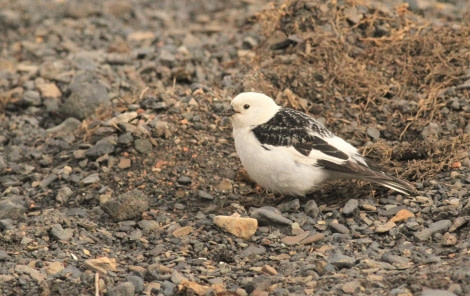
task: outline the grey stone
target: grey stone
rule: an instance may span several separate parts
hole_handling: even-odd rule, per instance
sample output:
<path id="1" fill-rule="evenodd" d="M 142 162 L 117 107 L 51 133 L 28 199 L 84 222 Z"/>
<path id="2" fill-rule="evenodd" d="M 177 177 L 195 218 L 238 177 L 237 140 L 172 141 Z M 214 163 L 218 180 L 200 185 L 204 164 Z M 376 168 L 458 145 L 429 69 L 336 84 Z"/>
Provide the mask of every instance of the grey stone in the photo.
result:
<path id="1" fill-rule="evenodd" d="M 56 197 L 56 201 L 63 203 L 67 202 L 70 196 L 72 196 L 73 192 L 68 186 L 62 186 L 58 191 Z"/>
<path id="2" fill-rule="evenodd" d="M 399 269 L 404 269 L 408 268 L 412 264 L 409 259 L 401 256 L 395 255 L 389 252 L 387 252 L 382 256 L 382 260 L 391 264 L 392 264 Z"/>
<path id="3" fill-rule="evenodd" d="M 393 216 L 399 211 L 402 209 L 406 209 L 406 206 L 395 206 L 397 207 L 393 207 L 384 211 L 381 211 L 379 214 L 382 216 L 387 216 L 385 217 Z"/>
<path id="4" fill-rule="evenodd" d="M 127 145 L 131 144 L 134 140 L 134 138 L 131 133 L 125 133 L 121 135 L 120 135 L 117 140 L 118 144 L 123 145 Z"/>
<path id="5" fill-rule="evenodd" d="M 164 295 L 166 296 L 175 295 L 176 288 L 177 286 L 171 282 L 167 280 L 165 280 L 161 285 L 163 292 Z"/>
<path id="6" fill-rule="evenodd" d="M 6 219 L 1 219 L 0 222 L 0 231 L 3 230 L 9 230 L 14 228 L 13 221 L 12 219 L 8 218 Z"/>
<path id="7" fill-rule="evenodd" d="M 429 239 L 432 235 L 432 232 L 427 228 L 415 233 L 414 236 L 420 241 L 425 241 Z"/>
<path id="8" fill-rule="evenodd" d="M 242 251 L 240 255 L 245 258 L 250 257 L 248 258 L 252 258 L 258 255 L 261 255 L 265 253 L 266 252 L 266 248 L 262 246 L 249 246 Z"/>
<path id="9" fill-rule="evenodd" d="M 22 21 L 21 14 L 22 13 L 13 10 L 7 9 L 1 9 L 0 12 L 0 25 L 4 25 L 7 27 L 15 28 L 19 27 Z"/>
<path id="10" fill-rule="evenodd" d="M 461 109 L 460 102 L 459 103 L 459 98 L 455 97 L 453 97 L 452 99 L 451 97 L 450 104 L 451 102 L 450 106 L 453 110 L 457 110 L 457 111 Z"/>
<path id="11" fill-rule="evenodd" d="M 366 131 L 367 135 L 368 135 L 374 140 L 378 140 L 380 137 L 380 132 L 377 128 L 373 127 L 368 127 Z"/>
<path id="12" fill-rule="evenodd" d="M 36 91 L 28 90 L 29 91 L 25 91 L 23 95 L 22 102 L 23 103 L 28 106 L 32 105 L 34 106 L 38 106 L 42 104 L 40 93 Z"/>
<path id="13" fill-rule="evenodd" d="M 319 208 L 315 200 L 310 200 L 304 205 L 304 209 L 306 213 L 306 214 L 313 218 L 317 218 L 320 212 Z"/>
<path id="14" fill-rule="evenodd" d="M 155 52 L 154 48 L 148 47 L 141 47 L 143 48 L 138 48 L 134 50 L 133 54 L 139 59 L 142 59 L 154 53 Z"/>
<path id="15" fill-rule="evenodd" d="M 314 264 L 304 264 L 306 265 L 301 265 L 300 270 L 300 274 L 304 277 L 306 277 L 310 275 L 314 277 L 314 279 L 318 279 L 319 277 L 319 276 L 315 270 L 317 269 L 317 266 Z"/>
<path id="16" fill-rule="evenodd" d="M 15 272 L 21 274 L 27 274 L 33 279 L 37 282 L 40 283 L 46 278 L 46 275 L 37 270 L 32 267 L 28 265 L 23 265 L 19 264 L 15 266 Z"/>
<path id="17" fill-rule="evenodd" d="M 79 278 L 82 274 L 82 271 L 78 268 L 72 265 L 68 265 L 66 268 L 62 269 L 59 273 L 60 276 L 64 278 L 75 279 Z"/>
<path id="18" fill-rule="evenodd" d="M 206 192 L 201 190 L 199 190 L 198 193 L 198 197 L 205 200 L 213 200 L 214 198 L 213 196 Z"/>
<path id="19" fill-rule="evenodd" d="M 278 209 L 266 206 L 265 207 L 257 208 L 250 208 L 249 213 L 250 211 L 250 217 L 257 219 L 259 224 L 262 225 L 267 225 L 278 224 L 291 225 L 293 222 L 283 216 L 282 215 Z"/>
<path id="20" fill-rule="evenodd" d="M 183 210 L 186 206 L 184 204 L 180 203 L 175 203 L 174 205 L 174 209 L 181 210 Z"/>
<path id="21" fill-rule="evenodd" d="M 430 137 L 434 137 L 436 138 L 439 136 L 440 132 L 440 126 L 436 123 L 432 122 L 430 123 L 425 128 L 424 126 L 422 133 L 421 131 L 422 138 L 426 139 L 426 138 Z"/>
<path id="22" fill-rule="evenodd" d="M 336 232 L 344 234 L 349 234 L 350 232 L 350 230 L 344 225 L 336 222 L 333 222 L 329 223 L 329 226 Z"/>
<path id="23" fill-rule="evenodd" d="M 97 70 L 96 69 L 98 65 L 97 60 L 101 59 L 102 57 L 104 60 L 104 56 L 98 55 L 94 52 L 82 51 L 84 52 L 79 52 L 75 54 L 74 54 L 72 62 L 73 62 L 73 67 L 78 69 L 81 71 L 88 71 L 92 72 Z"/>
<path id="24" fill-rule="evenodd" d="M 50 175 L 46 177 L 40 182 L 40 187 L 44 189 L 45 189 L 53 182 L 59 178 L 55 175 Z"/>
<path id="25" fill-rule="evenodd" d="M 153 220 L 141 220 L 140 222 L 139 220 L 138 226 L 146 233 L 150 232 L 155 231 L 161 228 L 160 224 L 157 221 Z"/>
<path id="26" fill-rule="evenodd" d="M 343 210 L 343 214 L 347 216 L 353 215 L 357 210 L 359 205 L 359 203 L 357 199 L 351 199 L 344 205 Z"/>
<path id="27" fill-rule="evenodd" d="M 192 182 L 190 177 L 186 176 L 180 176 L 177 180 L 178 183 L 182 185 L 188 185 L 192 183 L 190 182 Z"/>
<path id="28" fill-rule="evenodd" d="M 454 219 L 452 226 L 449 228 L 449 232 L 453 232 L 460 228 L 461 227 L 469 222 L 470 222 L 470 216 L 462 216 Z"/>
<path id="29" fill-rule="evenodd" d="M 448 230 L 452 224 L 452 221 L 448 220 L 441 220 L 433 223 L 429 226 L 429 230 L 431 233 L 432 234 L 439 232 L 440 233 L 444 232 Z"/>
<path id="30" fill-rule="evenodd" d="M 172 134 L 172 133 L 170 130 L 170 126 L 168 122 L 160 120 L 159 120 L 155 123 L 154 132 L 157 137 L 165 138 L 169 138 Z"/>
<path id="31" fill-rule="evenodd" d="M 16 203 L 13 202 L 9 200 L 2 200 L 4 201 L 0 201 L 0 219 L 9 219 L 16 220 L 21 217 L 22 217 L 26 210 L 26 209 L 23 205 Z"/>
<path id="32" fill-rule="evenodd" d="M 243 48 L 247 49 L 251 49 L 257 46 L 258 44 L 258 40 L 251 36 L 248 36 L 244 38 L 242 44 Z"/>
<path id="33" fill-rule="evenodd" d="M 86 154 L 87 150 L 81 149 L 77 150 L 72 151 L 72 153 L 75 159 L 80 159 L 78 160 L 86 158 Z"/>
<path id="34" fill-rule="evenodd" d="M 109 136 L 111 137 L 107 137 L 100 140 L 94 145 L 89 148 L 86 153 L 86 156 L 93 158 L 93 159 L 103 155 L 113 153 L 115 149 L 116 142 L 116 138 L 113 136 Z"/>
<path id="35" fill-rule="evenodd" d="M 40 77 L 41 77 L 48 80 L 53 80 L 57 79 L 64 70 L 66 70 L 65 64 L 60 60 L 50 60 L 42 63 L 39 68 L 39 73 Z"/>
<path id="36" fill-rule="evenodd" d="M 56 224 L 52 226 L 51 231 L 51 235 L 55 238 L 62 241 L 67 241 L 71 239 L 73 235 L 74 231 L 70 228 L 64 229 L 60 224 Z"/>
<path id="37" fill-rule="evenodd" d="M 43 100 L 43 104 L 46 108 L 47 113 L 59 113 L 59 106 L 60 100 L 56 98 L 48 97 L 44 97 Z"/>
<path id="38" fill-rule="evenodd" d="M 398 287 L 400 288 L 395 288 L 390 291 L 390 296 L 400 296 L 409 295 L 413 295 L 410 290 L 404 287 Z"/>
<path id="39" fill-rule="evenodd" d="M 85 185 L 96 183 L 100 181 L 100 178 L 98 173 L 92 173 L 81 180 L 81 183 Z"/>
<path id="40" fill-rule="evenodd" d="M 176 62 L 176 59 L 174 55 L 167 50 L 163 49 L 160 52 L 158 59 L 159 62 L 163 65 L 170 67 L 174 66 Z"/>
<path id="41" fill-rule="evenodd" d="M 202 44 L 202 43 L 201 39 L 189 32 L 187 32 L 183 40 L 183 43 L 186 47 L 191 48 L 197 48 L 201 46 Z"/>
<path id="42" fill-rule="evenodd" d="M 328 260 L 329 263 L 337 267 L 338 268 L 349 268 L 353 267 L 356 263 L 356 259 L 352 257 L 344 255 L 340 253 L 335 253 L 329 257 Z"/>
<path id="43" fill-rule="evenodd" d="M 142 231 L 140 229 L 136 229 L 131 232 L 130 232 L 128 237 L 129 241 L 135 241 L 139 240 L 142 236 Z"/>
<path id="44" fill-rule="evenodd" d="M 106 61 L 108 64 L 117 65 L 122 65 L 130 63 L 130 59 L 131 61 L 129 54 L 114 53 L 110 53 L 106 55 Z"/>
<path id="45" fill-rule="evenodd" d="M 134 143 L 134 145 L 137 151 L 144 154 L 149 154 L 152 152 L 153 148 L 153 147 L 151 143 L 148 139 L 136 139 Z"/>
<path id="46" fill-rule="evenodd" d="M 8 167 L 4 157 L 3 155 L 0 155 L 0 174 L 2 174 L 6 171 L 7 167 Z M 3 145 L 3 143 L 0 143 L 0 145 Z"/>
<path id="47" fill-rule="evenodd" d="M 416 230 L 415 231 L 419 229 L 419 223 L 415 221 L 407 221 L 405 225 L 408 229 L 412 230 Z"/>
<path id="48" fill-rule="evenodd" d="M 126 277 L 126 280 L 131 283 L 134 287 L 135 294 L 136 293 L 140 293 L 143 291 L 144 287 L 144 281 L 141 277 L 133 275 L 131 275 Z"/>
<path id="49" fill-rule="evenodd" d="M 360 291 L 361 285 L 360 281 L 356 280 L 352 280 L 354 281 L 345 282 L 347 283 L 342 284 L 341 288 L 344 293 L 349 294 L 356 294 L 356 293 L 359 289 Z"/>
<path id="50" fill-rule="evenodd" d="M 135 294 L 135 288 L 132 282 L 124 282 L 122 283 L 121 283 L 115 287 L 110 288 L 107 293 L 107 295 L 112 296 L 134 296 Z"/>
<path id="51" fill-rule="evenodd" d="M 113 220 L 117 221 L 121 221 L 133 219 L 137 217 L 140 217 L 142 213 L 148 209 L 149 203 L 147 195 L 136 189 L 130 191 L 123 194 L 104 203 L 101 207 Z"/>
<path id="52" fill-rule="evenodd" d="M 464 131 L 465 134 L 470 134 L 470 123 L 469 123 L 465 126 Z"/>
<path id="53" fill-rule="evenodd" d="M 463 290 L 462 292 L 462 287 L 458 284 L 456 283 L 452 283 L 454 284 L 450 284 L 448 288 L 448 291 L 452 292 L 458 295 L 462 294 Z"/>
<path id="54" fill-rule="evenodd" d="M 50 128 L 46 130 L 48 133 L 57 133 L 61 134 L 72 133 L 76 131 L 81 125 L 82 123 L 78 119 L 71 117 L 69 117 L 60 124 L 54 127 Z"/>
<path id="55" fill-rule="evenodd" d="M 282 212 L 287 212 L 296 211 L 300 209 L 300 203 L 299 199 L 294 199 L 280 204 L 276 207 Z"/>
<path id="56" fill-rule="evenodd" d="M 182 280 L 183 281 L 188 279 L 181 274 L 181 273 L 176 270 L 174 270 L 171 275 L 171 278 L 170 278 L 172 282 L 178 285 L 181 284 Z"/>
<path id="57" fill-rule="evenodd" d="M 75 76 L 72 80 L 69 86 L 70 94 L 64 101 L 64 103 L 59 107 L 63 114 L 79 119 L 83 119 L 95 113 L 96 109 L 101 106 L 106 106 L 110 104 L 110 100 L 108 94 L 107 89 L 91 71 L 83 71 Z"/>
<path id="58" fill-rule="evenodd" d="M 145 281 L 152 281 L 156 280 L 159 281 L 168 280 L 171 278 L 171 274 L 173 271 L 173 269 L 164 266 L 159 263 L 155 263 L 150 265 L 149 265 L 145 272 L 144 277 Z M 164 250 L 160 248 L 156 247 L 155 249 L 160 249 L 156 252 L 155 252 L 150 251 L 151 255 L 157 256 L 162 253 L 164 252 Z"/>
<path id="59" fill-rule="evenodd" d="M 2 262 L 8 260 L 9 260 L 10 257 L 6 251 L 2 250 L 0 250 L 0 262 Z"/>

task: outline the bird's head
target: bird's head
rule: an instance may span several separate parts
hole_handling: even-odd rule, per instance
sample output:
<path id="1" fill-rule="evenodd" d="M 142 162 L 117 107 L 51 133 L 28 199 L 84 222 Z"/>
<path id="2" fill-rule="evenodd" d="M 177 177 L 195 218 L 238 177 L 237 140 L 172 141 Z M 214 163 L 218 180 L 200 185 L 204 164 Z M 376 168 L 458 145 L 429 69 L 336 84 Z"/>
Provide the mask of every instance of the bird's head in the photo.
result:
<path id="1" fill-rule="evenodd" d="M 233 128 L 240 128 L 254 126 L 265 123 L 270 120 L 281 107 L 276 104 L 273 99 L 263 94 L 254 92 L 245 92 L 236 96 L 231 102 L 232 112 L 232 122 Z"/>

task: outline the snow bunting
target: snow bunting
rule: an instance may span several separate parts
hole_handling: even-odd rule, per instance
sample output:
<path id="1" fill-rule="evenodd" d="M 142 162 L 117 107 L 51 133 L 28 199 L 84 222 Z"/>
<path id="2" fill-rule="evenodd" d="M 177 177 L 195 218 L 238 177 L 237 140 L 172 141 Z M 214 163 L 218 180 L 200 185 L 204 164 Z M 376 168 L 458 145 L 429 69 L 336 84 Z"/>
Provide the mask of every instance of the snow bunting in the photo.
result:
<path id="1" fill-rule="evenodd" d="M 379 184 L 407 195 L 414 191 L 413 187 L 407 183 L 396 178 L 388 176 L 361 156 L 356 148 L 331 132 L 320 123 L 311 117 L 301 112 L 279 106 L 269 97 L 260 93 L 246 92 L 238 95 L 231 101 L 233 133 L 236 150 L 242 164 L 251 178 L 261 186 L 273 192 L 289 195 L 295 195 L 302 196 L 314 190 L 316 186 L 325 180 L 339 178 L 349 178 L 360 179 Z"/>

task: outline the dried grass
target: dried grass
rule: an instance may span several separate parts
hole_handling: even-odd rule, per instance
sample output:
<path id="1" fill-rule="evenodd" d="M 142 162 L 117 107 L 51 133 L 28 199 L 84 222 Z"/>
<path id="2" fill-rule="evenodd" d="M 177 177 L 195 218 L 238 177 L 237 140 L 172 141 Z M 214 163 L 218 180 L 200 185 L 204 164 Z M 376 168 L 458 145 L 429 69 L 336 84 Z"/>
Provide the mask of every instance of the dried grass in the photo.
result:
<path id="1" fill-rule="evenodd" d="M 448 23 L 430 22 L 408 11 L 405 4 L 394 9 L 372 1 L 315 1 L 291 0 L 265 10 L 257 16 L 266 40 L 257 48 L 255 57 L 249 63 L 250 70 L 244 78 L 244 88 L 262 91 L 296 108 L 304 107 L 313 113 L 321 113 L 333 130 L 343 130 L 352 122 L 356 122 L 358 126 L 384 124 L 386 130 L 385 141 L 375 143 L 367 148 L 365 152 L 382 163 L 395 162 L 401 176 L 417 180 L 432 175 L 448 166 L 470 148 L 470 140 L 462 134 L 461 128 L 447 134 L 438 141 L 430 141 L 421 139 L 421 130 L 431 122 L 446 124 L 445 121 L 459 121 L 459 111 L 445 116 L 440 112 L 448 103 L 450 90 L 465 81 L 465 74 L 470 67 L 470 24 L 468 20 L 459 25 Z M 352 131 L 346 136 L 362 144 L 368 141 L 363 130 Z M 293 97 L 310 102 L 309 107 L 291 102 Z M 468 89 L 463 88 L 459 95 L 468 98 Z M 397 161 L 410 161 L 409 165 L 398 165 Z M 397 140 L 408 144 L 398 145 L 390 140 Z M 417 145 L 423 151 L 413 152 Z M 409 155 L 402 158 L 396 155 Z"/>

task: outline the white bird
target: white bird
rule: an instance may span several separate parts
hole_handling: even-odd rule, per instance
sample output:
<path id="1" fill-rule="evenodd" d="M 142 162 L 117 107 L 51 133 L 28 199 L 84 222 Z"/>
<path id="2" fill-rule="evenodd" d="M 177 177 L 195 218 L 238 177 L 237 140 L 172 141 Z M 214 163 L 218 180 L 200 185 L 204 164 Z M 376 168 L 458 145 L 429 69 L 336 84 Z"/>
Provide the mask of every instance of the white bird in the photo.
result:
<path id="1" fill-rule="evenodd" d="M 277 105 L 272 98 L 260 93 L 246 92 L 238 95 L 231 101 L 233 134 L 236 150 L 242 164 L 251 178 L 261 186 L 270 191 L 287 195 L 302 196 L 312 191 L 325 180 L 339 178 L 360 179 L 379 184 L 407 195 L 415 191 L 411 185 L 396 178 L 387 175 L 361 156 L 356 148 L 331 132 L 313 118 L 301 112 Z"/>

